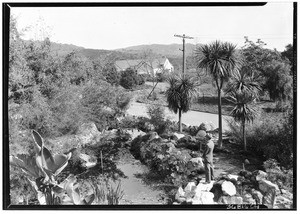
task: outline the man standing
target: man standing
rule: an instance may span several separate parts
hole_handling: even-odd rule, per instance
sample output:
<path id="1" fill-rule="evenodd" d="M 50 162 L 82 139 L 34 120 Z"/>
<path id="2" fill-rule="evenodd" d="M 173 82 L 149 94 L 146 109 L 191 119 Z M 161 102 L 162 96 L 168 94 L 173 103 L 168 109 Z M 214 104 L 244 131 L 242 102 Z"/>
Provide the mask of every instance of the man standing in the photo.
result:
<path id="1" fill-rule="evenodd" d="M 204 152 L 202 158 L 203 158 L 203 162 L 205 167 L 205 172 L 206 182 L 209 183 L 214 179 L 213 159 L 213 156 L 214 142 L 211 140 L 212 136 L 211 134 L 207 133 L 205 137 L 206 140 L 205 141 L 206 143 Z"/>

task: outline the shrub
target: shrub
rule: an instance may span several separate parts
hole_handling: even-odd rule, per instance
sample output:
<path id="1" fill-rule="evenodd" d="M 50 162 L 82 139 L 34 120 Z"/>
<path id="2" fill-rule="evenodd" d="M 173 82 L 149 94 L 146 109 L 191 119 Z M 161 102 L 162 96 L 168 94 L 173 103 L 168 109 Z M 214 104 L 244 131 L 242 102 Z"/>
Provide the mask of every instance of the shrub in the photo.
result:
<path id="1" fill-rule="evenodd" d="M 247 141 L 249 146 L 249 150 L 253 151 L 258 155 L 262 156 L 265 160 L 270 158 L 275 159 L 283 166 L 289 168 L 293 167 L 293 114 L 291 111 L 286 117 L 281 113 L 268 113 L 263 115 L 250 126 L 246 127 L 246 133 Z M 231 130 L 229 134 L 235 141 L 242 144 L 242 138 L 239 125 L 233 122 L 229 123 Z"/>
<path id="2" fill-rule="evenodd" d="M 143 85 L 145 82 L 145 80 L 142 75 L 137 74 L 137 71 L 133 69 L 129 68 L 130 69 L 127 69 L 121 73 L 120 85 L 126 89 L 132 89 L 136 86 L 139 85 Z"/>
<path id="3" fill-rule="evenodd" d="M 147 113 L 150 119 L 150 121 L 154 126 L 155 130 L 158 134 L 162 134 L 167 128 L 167 124 L 164 118 L 165 118 L 165 111 L 164 107 L 157 105 L 155 105 L 151 104 L 153 105 L 148 105 L 147 109 Z"/>
<path id="4" fill-rule="evenodd" d="M 131 151 L 135 157 L 139 159 L 144 163 L 150 167 L 150 169 L 158 173 L 162 177 L 164 177 L 166 182 L 169 182 L 176 185 L 180 185 L 188 180 L 188 177 L 193 173 L 188 169 L 187 164 L 191 157 L 187 150 L 180 150 L 176 148 L 172 142 L 167 142 L 160 138 L 153 138 L 154 132 L 146 135 L 138 137 L 132 141 L 131 147 Z"/>

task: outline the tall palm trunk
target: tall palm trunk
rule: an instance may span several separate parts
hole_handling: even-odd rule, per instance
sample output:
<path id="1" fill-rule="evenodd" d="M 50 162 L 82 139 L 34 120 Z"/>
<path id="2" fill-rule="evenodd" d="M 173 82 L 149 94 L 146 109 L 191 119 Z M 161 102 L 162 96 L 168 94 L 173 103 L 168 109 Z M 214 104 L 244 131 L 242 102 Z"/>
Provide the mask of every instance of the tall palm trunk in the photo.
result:
<path id="1" fill-rule="evenodd" d="M 221 89 L 218 89 L 218 108 L 219 124 L 219 137 L 218 144 L 219 148 L 222 148 L 222 116 L 221 101 Z"/>
<path id="2" fill-rule="evenodd" d="M 182 111 L 183 110 L 179 109 L 179 131 L 181 134 L 182 130 Z"/>
<path id="3" fill-rule="evenodd" d="M 245 133 L 245 120 L 242 121 L 242 127 L 243 131 L 242 135 L 243 134 L 244 149 L 244 151 L 247 151 L 246 134 Z"/>

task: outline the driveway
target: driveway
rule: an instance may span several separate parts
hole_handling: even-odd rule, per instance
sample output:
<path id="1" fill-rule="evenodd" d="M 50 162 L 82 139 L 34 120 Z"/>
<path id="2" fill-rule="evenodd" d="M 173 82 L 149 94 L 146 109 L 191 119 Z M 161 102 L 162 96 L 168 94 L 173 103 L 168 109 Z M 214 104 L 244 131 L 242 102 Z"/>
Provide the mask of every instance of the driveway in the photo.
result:
<path id="1" fill-rule="evenodd" d="M 195 111 L 189 111 L 186 113 L 182 114 L 182 122 L 187 125 L 195 126 L 199 126 L 202 122 L 212 122 L 217 128 L 218 126 L 218 115 L 216 114 L 207 113 L 203 112 Z M 147 104 L 142 103 L 132 102 L 127 112 L 129 115 L 142 116 L 147 117 Z M 172 112 L 166 107 L 165 108 L 164 106 L 165 110 L 166 117 L 173 121 L 178 121 L 178 114 L 176 114 Z M 223 124 L 223 131 L 225 131 L 229 130 L 228 122 L 226 121 L 231 121 L 233 117 L 227 116 L 222 116 L 223 121 L 222 126 Z"/>

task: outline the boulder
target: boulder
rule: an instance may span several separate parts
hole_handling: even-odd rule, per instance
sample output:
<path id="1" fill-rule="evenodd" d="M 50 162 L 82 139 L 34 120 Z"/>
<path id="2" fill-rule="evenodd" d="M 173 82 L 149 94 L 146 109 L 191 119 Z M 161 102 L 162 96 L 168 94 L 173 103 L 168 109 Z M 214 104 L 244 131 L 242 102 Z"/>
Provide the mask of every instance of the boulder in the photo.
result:
<path id="1" fill-rule="evenodd" d="M 214 204 L 214 194 L 211 192 L 204 192 L 198 191 L 200 192 L 196 193 L 193 199 L 192 204 Z"/>
<path id="2" fill-rule="evenodd" d="M 195 157 L 197 158 L 193 158 L 188 161 L 187 166 L 190 171 L 204 171 L 204 166 L 203 161 L 201 157 Z"/>
<path id="3" fill-rule="evenodd" d="M 129 134 L 131 139 L 135 139 L 136 137 L 142 135 L 140 136 L 144 136 L 146 133 L 138 129 L 130 129 L 126 130 L 126 133 Z"/>
<path id="4" fill-rule="evenodd" d="M 243 198 L 239 196 L 223 196 L 219 199 L 218 203 L 225 204 L 243 204 Z"/>
<path id="5" fill-rule="evenodd" d="M 98 133 L 99 133 L 99 132 L 95 124 L 91 122 L 89 123 L 84 123 L 80 126 L 79 127 L 76 133 L 78 135 L 90 135 L 90 134 L 94 135 Z"/>
<path id="6" fill-rule="evenodd" d="M 232 180 L 238 181 L 238 177 L 240 176 L 236 175 L 228 174 L 227 176 L 230 180 L 234 179 Z"/>
<path id="7" fill-rule="evenodd" d="M 179 187 L 176 194 L 175 195 L 175 200 L 180 203 L 184 202 L 185 200 L 185 196 L 184 198 L 185 193 L 182 187 Z"/>
<path id="8" fill-rule="evenodd" d="M 173 134 L 178 140 L 184 137 L 186 135 L 178 133 L 174 132 L 176 133 L 173 133 Z"/>
<path id="9" fill-rule="evenodd" d="M 252 173 L 256 176 L 255 177 L 256 181 L 260 181 L 261 180 L 266 179 L 267 175 L 267 173 L 261 170 L 259 170 Z"/>
<path id="10" fill-rule="evenodd" d="M 264 193 L 266 193 L 274 190 L 276 190 L 274 191 L 279 190 L 278 186 L 275 184 L 267 180 L 263 179 L 259 181 L 259 189 Z"/>
<path id="11" fill-rule="evenodd" d="M 267 180 L 263 179 L 259 181 L 259 189 L 262 191 L 263 195 L 263 199 L 262 203 L 267 206 L 267 207 L 272 209 L 274 207 L 276 196 L 276 190 L 278 190 L 278 186 L 275 184 Z"/>
<path id="12" fill-rule="evenodd" d="M 234 184 L 232 182 L 228 181 L 224 181 L 221 185 L 223 193 L 225 194 L 223 195 L 227 195 L 232 196 L 236 194 L 236 188 Z"/>
<path id="13" fill-rule="evenodd" d="M 195 191 L 197 195 L 197 192 L 207 191 L 207 192 L 211 190 L 214 184 L 214 181 L 210 182 L 212 183 L 207 183 L 203 180 L 201 180 L 197 186 L 197 189 L 196 187 Z"/>
<path id="14" fill-rule="evenodd" d="M 195 182 L 189 182 L 184 189 L 184 192 L 191 192 L 195 190 L 196 186 Z"/>

